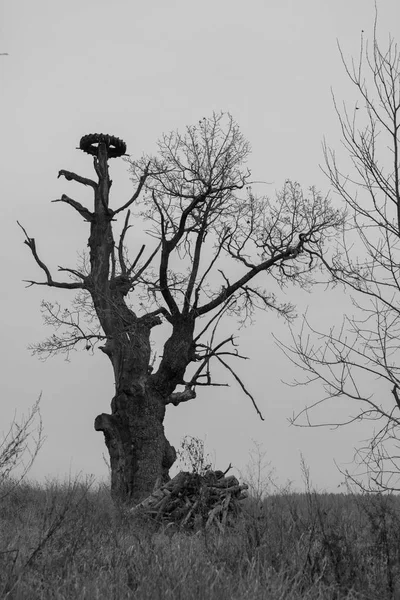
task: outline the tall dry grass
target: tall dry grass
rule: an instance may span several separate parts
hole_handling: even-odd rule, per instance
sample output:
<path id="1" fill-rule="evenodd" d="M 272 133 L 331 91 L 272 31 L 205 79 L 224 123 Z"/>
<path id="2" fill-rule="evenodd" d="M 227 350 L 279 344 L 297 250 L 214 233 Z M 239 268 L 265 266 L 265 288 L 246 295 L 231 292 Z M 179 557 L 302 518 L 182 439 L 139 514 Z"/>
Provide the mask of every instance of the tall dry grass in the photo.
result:
<path id="1" fill-rule="evenodd" d="M 0 597 L 10 599 L 107 599 L 180 600 L 307 599 L 311 600 L 356 599 L 386 600 L 400 598 L 400 499 L 393 496 L 370 496 L 318 494 L 308 489 L 301 494 L 284 491 L 270 495 L 262 500 L 253 497 L 246 500 L 242 518 L 223 534 L 201 529 L 194 532 L 165 527 L 157 528 L 152 523 L 135 520 L 124 510 L 114 506 L 105 486 L 93 486 L 90 481 L 61 484 L 50 481 L 42 486 L 25 482 L 14 488 L 11 482 L 3 481 L 0 496 L 5 496 L 0 504 Z M 12 488 L 9 494 L 1 494 L 8 485 Z"/>

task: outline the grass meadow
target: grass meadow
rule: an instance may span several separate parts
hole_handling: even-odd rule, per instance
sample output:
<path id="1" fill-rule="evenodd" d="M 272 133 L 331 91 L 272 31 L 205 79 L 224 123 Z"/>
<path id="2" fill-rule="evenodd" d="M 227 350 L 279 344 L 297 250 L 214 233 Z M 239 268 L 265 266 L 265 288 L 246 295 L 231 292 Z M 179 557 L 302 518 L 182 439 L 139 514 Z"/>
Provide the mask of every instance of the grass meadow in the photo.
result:
<path id="1" fill-rule="evenodd" d="M 332 494 L 316 493 L 306 487 L 305 493 L 295 493 L 288 489 L 266 494 L 263 498 L 253 493 L 243 503 L 243 513 L 235 525 L 222 531 L 201 529 L 189 531 L 134 518 L 125 510 L 114 505 L 106 486 L 80 480 L 62 484 L 53 480 L 41 485 L 24 481 L 16 485 L 8 478 L 0 484 L 0 598 L 21 600 L 59 599 L 218 600 L 261 600 L 400 599 L 400 498 L 392 495 Z"/>

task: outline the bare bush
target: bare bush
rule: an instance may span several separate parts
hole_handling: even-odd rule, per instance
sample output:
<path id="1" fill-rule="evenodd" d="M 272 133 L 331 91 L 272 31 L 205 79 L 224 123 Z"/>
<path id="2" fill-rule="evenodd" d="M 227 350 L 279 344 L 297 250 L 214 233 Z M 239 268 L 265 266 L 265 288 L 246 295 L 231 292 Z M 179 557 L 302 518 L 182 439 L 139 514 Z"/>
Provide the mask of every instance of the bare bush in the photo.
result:
<path id="1" fill-rule="evenodd" d="M 39 404 L 40 406 L 41 394 L 38 399 L 30 410 L 27 416 L 22 418 L 18 421 L 14 418 L 7 432 L 0 443 L 0 500 L 10 493 L 12 489 L 20 484 L 31 468 L 36 457 L 45 440 Z"/>

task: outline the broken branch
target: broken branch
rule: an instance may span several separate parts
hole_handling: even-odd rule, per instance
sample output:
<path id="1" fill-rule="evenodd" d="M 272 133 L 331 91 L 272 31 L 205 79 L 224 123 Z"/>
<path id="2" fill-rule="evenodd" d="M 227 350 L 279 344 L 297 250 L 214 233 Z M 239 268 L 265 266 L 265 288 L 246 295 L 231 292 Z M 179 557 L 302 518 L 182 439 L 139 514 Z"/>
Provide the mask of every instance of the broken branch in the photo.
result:
<path id="1" fill-rule="evenodd" d="M 38 282 L 30 280 L 25 280 L 30 286 L 35 285 L 46 285 L 50 287 L 54 287 L 68 289 L 81 289 L 84 287 L 82 283 L 74 282 L 76 283 L 61 282 L 57 282 L 53 280 L 50 272 L 47 266 L 42 262 L 37 253 L 35 239 L 29 237 L 24 227 L 17 221 L 17 223 L 23 231 L 26 238 L 24 242 L 30 249 L 35 260 L 38 265 L 45 273 L 47 278 L 47 282 Z"/>
<path id="2" fill-rule="evenodd" d="M 90 222 L 94 220 L 94 214 L 78 202 L 63 194 L 60 199 L 56 199 L 51 202 L 62 202 L 66 203 L 70 205 L 82 215 L 86 220 Z"/>
<path id="3" fill-rule="evenodd" d="M 171 394 L 165 399 L 165 404 L 172 404 L 177 407 L 180 403 L 189 401 L 190 400 L 196 398 L 196 393 L 191 387 L 187 386 L 185 390 L 181 392 L 175 392 Z"/>
<path id="4" fill-rule="evenodd" d="M 88 178 L 83 177 L 76 174 L 75 173 L 64 170 L 60 170 L 58 174 L 58 178 L 60 178 L 60 176 L 63 176 L 69 181 L 73 180 L 84 185 L 88 185 L 95 189 L 97 188 L 97 184 L 92 180 Z"/>

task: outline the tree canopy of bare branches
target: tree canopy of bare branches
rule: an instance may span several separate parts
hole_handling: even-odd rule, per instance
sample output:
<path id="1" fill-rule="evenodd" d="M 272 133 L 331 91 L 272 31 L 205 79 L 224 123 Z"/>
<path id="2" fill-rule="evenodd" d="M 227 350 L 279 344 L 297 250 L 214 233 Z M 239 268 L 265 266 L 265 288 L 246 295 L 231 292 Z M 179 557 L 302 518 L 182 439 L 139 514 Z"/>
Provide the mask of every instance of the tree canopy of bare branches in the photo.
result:
<path id="1" fill-rule="evenodd" d="M 355 106 L 342 105 L 333 97 L 348 163 L 325 143 L 325 171 L 335 191 L 345 204 L 348 215 L 339 244 L 330 260 L 323 259 L 332 282 L 342 284 L 352 295 L 355 317 L 346 315 L 340 328 L 317 332 L 306 318 L 300 335 L 293 335 L 294 346 L 283 349 L 306 373 L 305 383 L 317 382 L 323 386 L 325 396 L 296 416 L 295 423 L 306 425 L 322 425 L 312 419 L 312 409 L 324 402 L 342 397 L 350 399 L 350 416 L 326 425 L 340 425 L 360 421 L 373 421 L 375 433 L 355 451 L 359 470 L 354 480 L 370 489 L 400 489 L 399 438 L 400 412 L 400 347 L 399 343 L 400 317 L 399 287 L 400 283 L 400 138 L 400 56 L 397 44 L 391 37 L 385 50 L 378 41 L 376 20 L 371 45 L 362 37 L 358 61 L 346 61 L 343 51 L 339 48 L 344 68 L 358 95 Z"/>
<path id="2" fill-rule="evenodd" d="M 111 360 L 117 390 L 111 404 L 111 414 L 101 414 L 96 418 L 95 429 L 103 432 L 110 455 L 113 493 L 120 499 L 137 501 L 168 478 L 168 471 L 177 455 L 166 439 L 163 424 L 166 407 L 193 400 L 201 386 L 228 385 L 225 381 L 216 381 L 211 366 L 218 363 L 251 400 L 261 418 L 261 413 L 252 394 L 235 370 L 234 359 L 241 358 L 234 335 L 219 337 L 218 326 L 226 315 L 235 315 L 243 324 L 258 309 L 271 309 L 288 319 L 293 317 L 294 305 L 277 297 L 278 290 L 292 282 L 305 287 L 311 282 L 313 270 L 319 266 L 314 257 L 323 255 L 326 239 L 337 231 L 343 221 L 343 215 L 313 188 L 304 193 L 298 184 L 287 180 L 273 200 L 253 193 L 247 162 L 251 148 L 231 116 L 221 113 L 202 119 L 183 133 L 173 132 L 160 138 L 157 156 L 144 156 L 137 160 L 127 159 L 134 187 L 133 196 L 115 208 L 111 207 L 107 136 L 100 136 L 94 166 L 98 182 L 61 169 L 58 175 L 94 189 L 94 211 L 66 195 L 54 201 L 68 204 L 90 225 L 89 257 L 83 256 L 80 269 L 60 267 L 58 271 L 71 279 L 57 281 L 39 255 L 35 240 L 24 230 L 25 242 L 44 275 L 44 281 L 29 280 L 28 284 L 77 290 L 78 294 L 69 309 L 47 302 L 42 303 L 45 321 L 56 328 L 54 335 L 32 348 L 40 356 L 47 357 L 60 352 L 68 353 L 80 346 L 90 350 L 97 347 Z M 148 233 L 149 247 L 142 245 L 131 260 L 126 247 L 134 208 L 136 223 L 142 223 Z M 152 357 L 150 341 L 152 328 L 163 326 L 168 334 L 158 362 Z M 117 242 L 114 223 L 121 213 L 125 213 Z"/>

